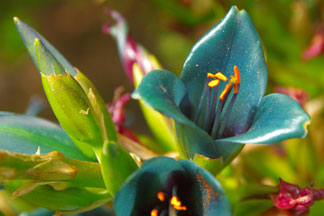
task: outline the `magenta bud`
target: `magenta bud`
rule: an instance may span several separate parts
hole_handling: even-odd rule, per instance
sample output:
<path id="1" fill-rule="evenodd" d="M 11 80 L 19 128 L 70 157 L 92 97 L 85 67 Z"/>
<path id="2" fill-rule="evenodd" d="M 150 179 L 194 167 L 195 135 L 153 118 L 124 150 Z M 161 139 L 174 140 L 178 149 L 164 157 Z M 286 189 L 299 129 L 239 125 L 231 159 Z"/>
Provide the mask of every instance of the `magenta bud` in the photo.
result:
<path id="1" fill-rule="evenodd" d="M 324 189 L 315 189 L 310 186 L 310 187 L 301 188 L 297 185 L 288 183 L 279 178 L 280 182 L 278 186 L 279 190 L 277 194 L 271 196 L 272 200 L 274 204 L 277 208 L 285 211 L 293 215 L 300 216 L 305 214 L 309 212 L 309 208 L 313 205 L 315 200 L 322 200 L 324 197 Z"/>

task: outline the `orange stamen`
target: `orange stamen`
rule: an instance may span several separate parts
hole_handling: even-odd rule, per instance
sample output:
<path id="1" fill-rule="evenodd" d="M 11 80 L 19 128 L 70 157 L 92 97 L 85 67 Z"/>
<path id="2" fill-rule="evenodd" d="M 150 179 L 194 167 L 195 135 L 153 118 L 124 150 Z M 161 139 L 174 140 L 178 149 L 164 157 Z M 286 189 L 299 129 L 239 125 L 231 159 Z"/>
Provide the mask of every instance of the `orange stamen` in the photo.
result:
<path id="1" fill-rule="evenodd" d="M 234 71 L 235 78 L 237 79 L 237 84 L 240 84 L 240 73 L 238 67 L 235 65 L 233 69 Z"/>
<path id="2" fill-rule="evenodd" d="M 219 98 L 221 99 L 219 100 L 223 100 L 225 96 L 229 90 L 232 84 L 233 83 L 230 83 L 226 84 L 226 85 L 224 89 Z"/>
<path id="3" fill-rule="evenodd" d="M 235 78 L 234 83 L 234 94 L 237 94 L 238 92 L 238 86 L 240 83 L 240 73 L 238 68 L 236 65 L 233 67 L 234 73 L 234 80 Z"/>
<path id="4" fill-rule="evenodd" d="M 181 201 L 179 201 L 177 196 L 172 196 L 170 203 L 174 208 L 174 209 L 179 210 L 187 210 L 187 207 L 185 206 L 181 206 Z"/>
<path id="5" fill-rule="evenodd" d="M 163 202 L 165 200 L 165 196 L 163 192 L 158 192 L 157 196 L 159 200 Z"/>
<path id="6" fill-rule="evenodd" d="M 153 209 L 151 212 L 151 215 L 149 216 L 158 216 L 158 210 L 157 209 Z"/>
<path id="7" fill-rule="evenodd" d="M 208 86 L 212 88 L 213 87 L 217 86 L 220 82 L 219 80 L 213 80 L 209 82 L 208 85 Z"/>

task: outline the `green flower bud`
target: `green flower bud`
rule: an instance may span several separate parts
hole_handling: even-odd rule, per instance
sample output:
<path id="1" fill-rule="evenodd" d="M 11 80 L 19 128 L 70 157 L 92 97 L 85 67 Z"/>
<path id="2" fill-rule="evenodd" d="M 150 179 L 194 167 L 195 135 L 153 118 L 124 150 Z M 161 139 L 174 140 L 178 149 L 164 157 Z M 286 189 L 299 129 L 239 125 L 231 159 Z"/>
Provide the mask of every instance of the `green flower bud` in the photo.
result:
<path id="1" fill-rule="evenodd" d="M 42 78 L 43 87 L 53 111 L 61 125 L 72 140 L 79 148 L 82 152 L 90 158 L 96 159 L 100 162 L 101 170 L 105 184 L 110 194 L 114 195 L 118 190 L 129 175 L 137 169 L 137 165 L 128 152 L 119 145 L 116 131 L 110 115 L 103 100 L 94 86 L 88 78 L 75 68 L 43 37 L 37 32 L 19 19 L 15 18 L 16 25 L 30 54 L 41 74 Z"/>
<path id="2" fill-rule="evenodd" d="M 67 133 L 84 154 L 91 158 L 95 158 L 93 147 L 102 145 L 103 141 L 100 128 L 97 123 L 94 111 L 86 95 L 81 87 L 73 78 L 70 74 L 49 76 L 42 74 L 42 79 L 43 87 L 53 111 L 62 126 Z"/>

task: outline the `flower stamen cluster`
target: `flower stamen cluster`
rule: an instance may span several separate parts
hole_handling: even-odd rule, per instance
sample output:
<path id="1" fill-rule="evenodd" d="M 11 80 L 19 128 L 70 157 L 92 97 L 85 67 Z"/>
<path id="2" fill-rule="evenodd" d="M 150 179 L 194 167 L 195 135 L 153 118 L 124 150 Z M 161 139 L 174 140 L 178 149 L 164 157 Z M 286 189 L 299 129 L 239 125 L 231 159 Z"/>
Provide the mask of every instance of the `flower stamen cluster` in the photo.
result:
<path id="1" fill-rule="evenodd" d="M 209 134 L 214 138 L 223 138 L 224 129 L 226 125 L 228 119 L 239 90 L 240 82 L 240 73 L 238 67 L 235 65 L 233 68 L 234 72 L 234 76 L 230 76 L 231 79 L 228 81 L 228 79 L 225 75 L 220 72 L 215 74 L 207 73 L 207 81 L 205 87 L 201 96 L 200 102 L 195 116 L 194 121 Z M 228 82 L 225 86 L 223 91 L 219 94 L 219 101 L 217 98 L 219 87 L 220 81 Z M 234 88 L 233 94 L 229 103 L 225 111 L 223 118 L 221 122 L 221 116 L 225 106 L 227 100 L 229 96 L 232 91 Z M 205 111 L 203 121 L 201 118 L 201 114 L 204 109 Z"/>
<path id="2" fill-rule="evenodd" d="M 167 196 L 169 195 L 161 191 L 157 193 L 157 197 L 162 203 L 162 204 L 157 206 L 153 209 L 151 211 L 150 216 L 162 216 L 175 215 L 176 213 L 176 211 L 186 211 L 187 209 L 188 208 L 184 205 L 182 205 L 182 203 L 179 198 L 177 194 L 177 188 L 175 185 L 172 189 L 172 196 Z"/>

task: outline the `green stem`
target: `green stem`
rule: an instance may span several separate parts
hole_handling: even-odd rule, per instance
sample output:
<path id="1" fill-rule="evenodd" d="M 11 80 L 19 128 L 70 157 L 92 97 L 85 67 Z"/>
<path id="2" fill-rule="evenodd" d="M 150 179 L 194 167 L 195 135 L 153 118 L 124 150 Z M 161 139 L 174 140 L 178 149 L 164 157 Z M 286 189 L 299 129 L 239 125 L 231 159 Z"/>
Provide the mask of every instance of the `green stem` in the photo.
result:
<path id="1" fill-rule="evenodd" d="M 96 148 L 95 151 L 100 165 L 103 178 L 107 189 L 113 197 L 116 194 L 126 180 L 128 176 L 132 174 L 138 167 L 133 159 L 127 151 L 117 144 L 112 142 L 106 141 L 102 148 Z"/>

